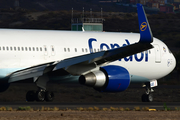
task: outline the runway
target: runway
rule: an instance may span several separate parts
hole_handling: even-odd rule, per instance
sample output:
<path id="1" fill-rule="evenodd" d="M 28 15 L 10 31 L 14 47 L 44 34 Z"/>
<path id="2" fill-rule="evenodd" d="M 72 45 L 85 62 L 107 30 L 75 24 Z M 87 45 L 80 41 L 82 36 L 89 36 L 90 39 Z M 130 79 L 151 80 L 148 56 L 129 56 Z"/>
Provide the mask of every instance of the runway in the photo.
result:
<path id="1" fill-rule="evenodd" d="M 82 107 L 84 108 L 93 107 L 95 106 L 101 109 L 104 108 L 108 108 L 113 107 L 117 108 L 120 107 L 133 109 L 134 107 L 138 107 L 142 108 L 145 107 L 149 107 L 151 109 L 164 110 L 164 104 L 166 104 L 166 106 L 172 110 L 176 109 L 175 108 L 175 107 L 180 108 L 180 102 L 175 102 L 163 103 L 159 102 L 145 103 L 139 102 L 129 103 L 125 102 L 117 103 L 57 103 L 51 102 L 53 103 L 47 102 L 31 102 L 33 103 L 23 102 L 19 103 L 19 102 L 14 103 L 6 102 L 1 102 L 0 105 L 0 107 L 4 106 L 5 107 L 13 107 L 11 108 L 25 107 L 30 106 L 31 108 L 35 108 L 37 109 L 42 107 L 51 107 L 49 108 L 57 107 L 61 109 L 62 110 L 67 109 L 65 108 L 72 109 L 72 110 L 75 109 Z"/>

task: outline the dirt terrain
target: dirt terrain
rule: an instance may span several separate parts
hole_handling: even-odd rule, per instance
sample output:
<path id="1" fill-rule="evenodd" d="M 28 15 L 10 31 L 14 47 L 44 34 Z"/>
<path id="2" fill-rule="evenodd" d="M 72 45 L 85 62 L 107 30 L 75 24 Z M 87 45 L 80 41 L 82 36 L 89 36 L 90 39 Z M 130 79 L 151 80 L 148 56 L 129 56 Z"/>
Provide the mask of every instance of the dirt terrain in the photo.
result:
<path id="1" fill-rule="evenodd" d="M 82 111 L 84 112 L 76 111 L 53 111 L 46 112 L 48 111 L 41 112 L 37 111 L 29 112 L 11 111 L 13 112 L 0 112 L 0 120 L 41 120 L 93 120 L 91 119 L 96 120 L 132 120 L 179 120 L 180 116 L 179 112 L 178 111 L 164 112 L 166 111 L 154 112 L 140 111 L 142 112 L 136 111 L 100 111 L 96 112 Z"/>

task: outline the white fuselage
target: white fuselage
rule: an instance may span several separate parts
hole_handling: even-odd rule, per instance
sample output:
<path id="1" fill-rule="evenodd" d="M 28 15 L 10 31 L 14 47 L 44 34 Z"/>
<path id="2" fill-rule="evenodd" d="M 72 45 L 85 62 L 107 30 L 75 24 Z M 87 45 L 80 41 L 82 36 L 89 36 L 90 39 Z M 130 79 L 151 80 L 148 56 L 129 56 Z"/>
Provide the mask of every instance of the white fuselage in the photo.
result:
<path id="1" fill-rule="evenodd" d="M 138 42 L 141 34 L 131 33 L 118 33 L 96 32 L 83 32 L 61 31 L 35 30 L 15 30 L 1 29 L 0 32 L 0 77 L 3 78 L 16 71 L 33 66 L 49 62 L 56 61 L 60 61 L 69 58 L 86 54 L 90 54 L 90 52 L 97 52 L 101 50 L 102 47 L 104 51 L 105 50 L 120 47 Z M 144 52 L 110 63 L 111 64 L 121 66 L 127 69 L 130 73 L 132 82 L 144 82 L 149 81 L 154 79 L 158 79 L 166 75 L 171 72 L 174 68 L 176 63 L 175 59 L 173 55 L 169 50 L 167 46 L 161 41 L 155 38 L 152 44 L 154 48 Z M 88 39 L 93 39 L 92 41 Z"/>

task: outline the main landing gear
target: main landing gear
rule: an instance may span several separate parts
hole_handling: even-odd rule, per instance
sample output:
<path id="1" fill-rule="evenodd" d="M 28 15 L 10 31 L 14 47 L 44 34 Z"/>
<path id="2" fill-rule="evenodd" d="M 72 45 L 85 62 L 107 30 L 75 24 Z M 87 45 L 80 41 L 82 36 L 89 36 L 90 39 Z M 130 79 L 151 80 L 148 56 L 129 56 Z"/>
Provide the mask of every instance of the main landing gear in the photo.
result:
<path id="1" fill-rule="evenodd" d="M 38 101 L 40 102 L 45 101 L 50 102 L 48 101 L 53 101 L 54 99 L 54 93 L 49 91 L 46 91 L 46 85 L 49 80 L 49 78 L 47 74 L 44 74 L 44 75 L 37 77 L 39 78 L 34 78 L 34 82 L 35 82 L 38 88 L 38 90 L 36 91 L 28 91 L 26 95 L 26 101 L 29 102 Z"/>
<path id="2" fill-rule="evenodd" d="M 52 92 L 46 91 L 42 89 L 39 89 L 39 90 L 35 92 L 36 91 L 28 91 L 26 95 L 26 101 L 31 102 L 35 101 L 39 101 L 40 102 L 45 101 L 49 102 L 54 100 L 54 93 Z"/>
<path id="3" fill-rule="evenodd" d="M 142 100 L 142 102 L 152 102 L 153 100 L 153 94 L 151 93 L 155 91 L 151 88 L 157 86 L 157 80 L 154 80 L 154 81 L 146 83 L 145 84 L 143 87 L 145 87 L 146 91 L 145 94 L 143 94 L 141 98 Z"/>

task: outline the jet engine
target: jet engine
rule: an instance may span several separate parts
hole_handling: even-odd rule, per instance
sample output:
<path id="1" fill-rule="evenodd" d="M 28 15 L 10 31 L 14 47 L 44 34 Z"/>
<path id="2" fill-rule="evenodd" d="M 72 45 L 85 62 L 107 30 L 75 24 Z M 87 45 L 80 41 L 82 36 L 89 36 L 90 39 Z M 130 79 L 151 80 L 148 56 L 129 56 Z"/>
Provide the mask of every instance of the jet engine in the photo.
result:
<path id="1" fill-rule="evenodd" d="M 84 75 L 81 75 L 79 78 L 79 83 L 87 86 L 94 87 L 94 89 L 103 92 L 119 92 L 123 91 L 127 89 L 130 83 L 130 75 L 127 69 L 124 68 L 120 66 L 109 65 L 109 66 L 100 67 L 100 70 L 96 71 L 90 72 Z"/>

